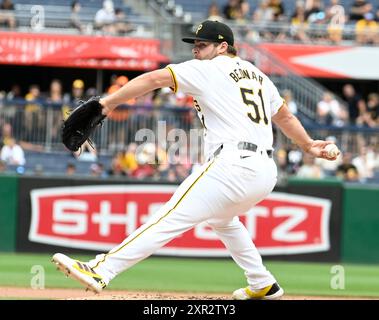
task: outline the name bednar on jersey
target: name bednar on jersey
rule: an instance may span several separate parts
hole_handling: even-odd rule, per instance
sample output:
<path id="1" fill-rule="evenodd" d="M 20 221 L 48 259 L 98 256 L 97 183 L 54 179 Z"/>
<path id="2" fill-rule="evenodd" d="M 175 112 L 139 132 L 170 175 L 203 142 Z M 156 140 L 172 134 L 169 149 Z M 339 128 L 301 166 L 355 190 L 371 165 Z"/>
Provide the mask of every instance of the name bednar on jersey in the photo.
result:
<path id="1" fill-rule="evenodd" d="M 194 96 L 194 104 L 204 128 L 204 154 L 207 160 L 222 143 L 224 148 L 235 145 L 240 141 L 252 142 L 263 150 L 271 150 L 273 143 L 271 117 L 276 114 L 284 102 L 271 80 L 250 62 L 242 60 L 237 56 L 233 57 L 221 55 L 209 60 L 200 60 L 196 59 L 177 64 L 173 64 L 166 66 L 172 73 L 175 84 L 174 91 L 179 91 Z M 214 24 L 210 21 L 206 21 L 212 26 L 200 25 L 196 33 L 196 40 L 203 39 L 208 41 L 214 37 L 218 37 L 222 34 L 223 39 L 232 45 L 234 44 L 233 33 L 229 34 L 228 30 L 220 30 L 218 35 L 215 25 L 222 28 L 224 24 Z M 192 42 L 194 38 L 184 38 L 183 41 Z"/>

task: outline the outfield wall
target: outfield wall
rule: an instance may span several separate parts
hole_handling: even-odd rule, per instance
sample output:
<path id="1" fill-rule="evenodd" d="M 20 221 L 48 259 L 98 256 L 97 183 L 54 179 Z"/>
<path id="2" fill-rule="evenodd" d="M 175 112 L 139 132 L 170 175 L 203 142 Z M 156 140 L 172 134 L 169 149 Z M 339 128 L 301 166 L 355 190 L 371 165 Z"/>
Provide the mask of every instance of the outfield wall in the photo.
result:
<path id="1" fill-rule="evenodd" d="M 17 221 L 19 198 L 18 184 L 19 180 L 18 177 L 12 176 L 0 176 L 0 251 L 7 252 L 11 252 L 16 250 L 16 243 L 17 235 L 16 231 L 17 225 Z"/>
<path id="2" fill-rule="evenodd" d="M 379 208 L 378 204 L 379 196 L 379 186 L 370 186 L 346 185 L 344 189 L 344 194 L 343 205 L 344 209 L 343 234 L 341 245 L 342 256 L 344 261 L 358 263 L 362 262 L 369 263 L 379 263 Z"/>
<path id="3" fill-rule="evenodd" d="M 137 229 L 152 214 L 170 198 L 176 188 L 175 184 L 151 183 L 120 180 L 73 179 L 19 176 L 0 176 L 0 251 L 35 252 L 53 252 L 60 251 L 74 253 L 105 252 L 112 248 Z M 379 188 L 371 187 L 346 185 L 337 180 L 305 180 L 291 179 L 287 186 L 277 187 L 270 196 L 240 218 L 247 228 L 256 246 L 266 260 L 375 263 L 379 261 L 379 251 L 375 241 L 375 237 L 379 228 L 379 214 L 376 203 L 379 193 Z M 229 257 L 228 253 L 213 232 L 206 224 L 202 224 L 172 241 L 155 254 L 166 256 L 211 257 Z"/>

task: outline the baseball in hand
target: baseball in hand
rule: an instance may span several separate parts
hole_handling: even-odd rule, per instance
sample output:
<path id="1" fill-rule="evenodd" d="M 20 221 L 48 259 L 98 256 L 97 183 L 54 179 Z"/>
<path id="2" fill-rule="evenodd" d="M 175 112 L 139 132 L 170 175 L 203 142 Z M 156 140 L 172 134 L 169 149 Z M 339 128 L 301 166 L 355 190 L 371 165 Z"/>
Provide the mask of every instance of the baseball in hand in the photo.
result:
<path id="1" fill-rule="evenodd" d="M 326 149 L 328 158 L 332 158 L 337 157 L 340 153 L 340 152 L 338 148 L 335 144 L 327 144 L 329 145 L 325 146 L 325 151 Z"/>

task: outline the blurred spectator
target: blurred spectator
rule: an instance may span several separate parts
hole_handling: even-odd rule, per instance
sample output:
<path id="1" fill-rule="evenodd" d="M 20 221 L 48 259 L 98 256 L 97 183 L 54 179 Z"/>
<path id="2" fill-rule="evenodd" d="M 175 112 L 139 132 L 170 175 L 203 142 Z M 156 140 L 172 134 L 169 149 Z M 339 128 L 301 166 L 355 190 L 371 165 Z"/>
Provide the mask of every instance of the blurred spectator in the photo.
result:
<path id="1" fill-rule="evenodd" d="M 360 20 L 364 18 L 364 14 L 370 12 L 372 9 L 372 4 L 365 0 L 354 0 L 354 1 L 351 6 L 350 11 L 350 15 L 349 19 L 352 21 L 356 21 Z"/>
<path id="2" fill-rule="evenodd" d="M 352 159 L 352 163 L 357 169 L 360 179 L 364 181 L 369 178 L 371 178 L 374 176 L 374 172 L 376 157 L 375 153 L 371 148 L 364 146 L 362 146 L 359 151 L 359 155 L 356 157 Z"/>
<path id="3" fill-rule="evenodd" d="M 0 5 L 0 26 L 5 26 L 11 29 L 15 29 L 16 25 L 16 19 L 14 13 L 14 9 L 15 11 L 14 5 L 11 0 L 3 0 L 1 4 Z"/>
<path id="4" fill-rule="evenodd" d="M 94 177 L 103 178 L 107 177 L 106 172 L 104 170 L 104 165 L 101 163 L 95 163 L 90 166 L 90 176 Z"/>
<path id="5" fill-rule="evenodd" d="M 223 13 L 226 19 L 231 20 L 236 20 L 238 16 L 239 17 L 240 17 L 242 13 L 241 2 L 240 0 L 228 0 L 227 4 L 225 5 L 223 9 Z"/>
<path id="6" fill-rule="evenodd" d="M 176 181 L 178 181 L 180 182 L 186 179 L 186 178 L 189 174 L 189 170 L 183 165 L 181 164 L 176 164 L 178 165 L 174 166 L 174 169 L 171 168 L 169 171 L 169 175 L 171 170 L 174 170 L 175 177 Z"/>
<path id="7" fill-rule="evenodd" d="M 286 37 L 286 33 L 281 30 L 282 29 L 265 28 L 266 25 L 270 26 L 272 21 L 276 21 L 284 19 L 282 13 L 284 12 L 284 8 L 281 1 L 275 0 L 262 0 L 260 3 L 258 8 L 254 11 L 253 16 L 253 21 L 260 24 L 261 30 L 259 34 L 254 32 L 250 30 L 245 32 L 249 38 L 253 41 L 257 41 L 261 38 L 266 41 L 283 41 Z"/>
<path id="8" fill-rule="evenodd" d="M 133 31 L 135 31 L 135 29 L 132 24 L 127 21 L 127 18 L 124 12 L 121 8 L 116 8 L 115 11 L 115 19 L 114 23 L 115 33 L 118 35 L 122 36 Z"/>
<path id="9" fill-rule="evenodd" d="M 114 156 L 111 162 L 111 167 L 108 171 L 107 174 L 112 177 L 123 177 L 127 175 L 125 171 L 124 171 L 120 162 L 120 153 L 122 153 L 123 152 L 119 151 Z"/>
<path id="10" fill-rule="evenodd" d="M 68 176 L 72 176 L 76 174 L 76 165 L 74 163 L 70 162 L 66 165 L 65 175 Z"/>
<path id="11" fill-rule="evenodd" d="M 342 39 L 344 26 L 346 21 L 345 15 L 345 11 L 344 7 L 340 4 L 340 0 L 331 0 L 329 5 L 326 9 L 326 19 L 328 22 L 328 30 L 329 38 L 332 42 L 332 43 L 336 44 L 340 43 Z"/>
<path id="12" fill-rule="evenodd" d="M 33 136 L 33 132 L 36 129 L 42 128 L 45 126 L 43 112 L 39 112 L 42 110 L 41 102 L 42 102 L 40 90 L 39 86 L 33 83 L 29 88 L 29 92 L 25 96 L 25 100 L 31 103 L 27 103 L 24 108 L 24 114 L 23 112 L 24 120 L 24 125 L 22 135 L 22 140 L 27 141 L 31 141 Z"/>
<path id="13" fill-rule="evenodd" d="M 347 113 L 344 109 L 339 103 L 333 96 L 332 92 L 325 92 L 321 101 L 317 105 L 317 114 L 318 116 L 317 121 L 321 124 L 339 126 L 343 126 L 345 123 L 348 117 Z"/>
<path id="14" fill-rule="evenodd" d="M 277 150 L 276 155 L 276 161 L 278 168 L 278 183 L 281 184 L 287 180 L 288 176 L 288 170 L 287 151 L 283 148 L 281 148 Z"/>
<path id="15" fill-rule="evenodd" d="M 152 178 L 156 172 L 155 167 L 157 163 L 156 158 L 156 149 L 154 143 L 146 143 L 141 145 L 139 150 L 136 155 L 136 159 L 138 164 L 138 166 L 131 174 L 132 177 L 139 179 Z"/>
<path id="16" fill-rule="evenodd" d="M 116 20 L 116 18 L 114 10 L 114 5 L 112 0 L 104 0 L 103 3 L 103 7 L 99 10 L 97 12 L 95 16 L 95 27 L 107 33 L 114 34 L 116 31 L 114 24 Z"/>
<path id="17" fill-rule="evenodd" d="M 285 9 L 282 0 L 269 0 L 268 3 L 268 9 L 269 7 L 272 11 L 272 15 L 273 21 L 283 21 L 285 18 Z"/>
<path id="18" fill-rule="evenodd" d="M 246 0 L 240 0 L 240 11 L 242 19 L 248 19 L 250 11 L 250 5 L 248 1 Z"/>
<path id="19" fill-rule="evenodd" d="M 117 91 L 124 85 L 129 81 L 128 77 L 124 76 L 125 75 L 119 76 L 118 76 L 114 74 L 114 75 L 111 76 L 110 81 L 110 85 L 107 90 L 106 89 L 107 94 L 111 94 Z"/>
<path id="20" fill-rule="evenodd" d="M 321 21 L 324 21 L 325 17 L 325 13 L 323 9 L 323 4 L 321 0 L 308 0 L 306 1 L 305 10 L 306 8 L 305 14 L 305 18 L 309 23 L 313 23 Z"/>
<path id="21" fill-rule="evenodd" d="M 123 170 L 129 175 L 138 168 L 138 165 L 136 157 L 137 144 L 133 142 L 131 143 L 130 143 L 125 151 L 120 153 L 118 156 L 119 158 L 119 162 Z"/>
<path id="22" fill-rule="evenodd" d="M 176 173 L 174 168 L 170 168 L 167 172 L 168 173 L 164 176 L 162 176 L 162 178 L 170 182 L 176 182 L 177 180 L 177 178 Z"/>
<path id="23" fill-rule="evenodd" d="M 85 86 L 83 80 L 79 79 L 77 79 L 73 81 L 72 86 L 71 98 L 70 101 L 72 102 L 76 102 L 79 100 L 85 100 L 86 98 L 84 91 Z"/>
<path id="24" fill-rule="evenodd" d="M 349 152 L 343 152 L 342 161 L 342 162 L 337 168 L 336 176 L 343 179 L 344 180 L 350 182 L 354 182 L 359 180 L 359 174 L 357 169 L 355 165 L 352 164 L 352 154 Z"/>
<path id="25" fill-rule="evenodd" d="M 305 178 L 309 178 L 320 179 L 324 177 L 324 174 L 322 170 L 315 162 L 315 158 L 309 154 L 305 153 L 303 156 L 303 161 L 296 174 L 297 177 Z"/>
<path id="26" fill-rule="evenodd" d="M 10 123 L 5 122 L 2 127 L 1 130 L 1 136 L 0 147 L 1 147 L 5 145 L 9 144 L 11 138 L 12 140 L 13 138 L 12 131 L 12 127 Z"/>
<path id="27" fill-rule="evenodd" d="M 153 165 L 146 163 L 139 163 L 137 169 L 130 175 L 134 178 L 142 180 L 146 178 L 153 178 L 156 172 L 156 171 L 153 166 Z"/>
<path id="28" fill-rule="evenodd" d="M 256 22 L 261 22 L 263 23 L 273 21 L 274 17 L 274 13 L 272 8 L 270 7 L 269 6 L 269 0 L 261 0 L 258 7 L 253 13 L 253 21 Z"/>
<path id="29" fill-rule="evenodd" d="M 282 171 L 287 171 L 288 162 L 287 161 L 287 151 L 283 148 L 281 148 L 277 150 L 276 155 L 278 166 Z"/>
<path id="30" fill-rule="evenodd" d="M 125 138 L 126 132 L 124 122 L 129 118 L 130 110 L 126 108 L 120 107 L 110 113 L 107 118 L 113 121 L 114 130 L 110 136 L 110 141 L 111 145 L 115 146 L 115 149 L 120 149 L 119 146 L 123 146 L 125 144 L 126 136 Z M 113 76 L 111 79 L 111 86 L 107 89 L 107 93 L 110 94 L 117 91 L 129 81 L 128 77 L 124 76 Z M 125 104 L 130 106 L 135 104 L 136 100 L 135 98 L 128 100 Z"/>
<path id="31" fill-rule="evenodd" d="M 3 146 L 1 150 L 0 159 L 4 161 L 9 165 L 18 165 L 23 166 L 25 163 L 25 157 L 24 152 L 20 145 L 17 144 L 14 138 L 10 138 L 9 140 L 8 138 L 8 143 Z"/>
<path id="32" fill-rule="evenodd" d="M 53 123 L 57 125 L 49 128 L 53 141 L 60 140 L 59 133 L 60 128 L 60 124 L 66 115 L 66 106 L 64 105 L 62 84 L 61 80 L 57 79 L 53 79 L 50 84 L 50 89 L 49 94 L 46 101 L 51 107 L 55 108 L 59 108 L 60 112 L 53 112 Z"/>
<path id="33" fill-rule="evenodd" d="M 289 173 L 294 174 L 292 173 L 296 173 L 299 168 L 301 164 L 303 155 L 301 151 L 297 148 L 295 144 L 292 143 L 287 151 L 288 167 Z"/>
<path id="34" fill-rule="evenodd" d="M 191 165 L 186 157 L 183 154 L 183 157 L 179 157 L 179 162 L 175 165 L 176 176 L 179 181 L 183 181 L 189 174 L 191 169 Z"/>
<path id="35" fill-rule="evenodd" d="M 361 45 L 370 44 L 374 44 L 379 43 L 378 38 L 379 27 L 378 23 L 374 20 L 374 14 L 370 12 L 364 14 L 363 19 L 358 20 L 355 26 L 356 36 L 356 40 L 358 44 L 363 44 Z"/>
<path id="36" fill-rule="evenodd" d="M 96 88 L 94 87 L 89 87 L 85 92 L 85 97 L 90 97 L 99 95 L 98 94 L 98 92 Z"/>
<path id="37" fill-rule="evenodd" d="M 298 111 L 296 102 L 293 99 L 292 93 L 291 90 L 286 89 L 285 91 L 284 89 L 282 95 L 284 100 L 285 100 L 288 107 L 292 114 L 296 115 Z"/>
<path id="38" fill-rule="evenodd" d="M 127 76 L 121 75 L 123 76 L 117 76 L 113 78 L 115 79 L 111 79 L 111 85 L 107 90 L 107 94 L 111 94 L 116 91 L 123 87 L 129 80 Z M 130 105 L 134 105 L 136 100 L 134 98 L 127 101 L 126 104 Z"/>
<path id="39" fill-rule="evenodd" d="M 36 104 L 32 103 L 25 106 L 25 112 L 32 112 L 39 111 L 41 107 L 40 106 L 38 102 L 41 100 L 40 93 L 40 89 L 38 85 L 37 84 L 33 84 L 31 85 L 30 85 L 28 93 L 25 96 L 25 100 L 27 101 L 36 102 Z"/>
<path id="40" fill-rule="evenodd" d="M 62 105 L 62 109 L 63 119 L 66 119 L 70 113 L 72 109 L 76 107 L 78 105 L 79 101 L 83 101 L 86 100 L 86 96 L 84 93 L 84 84 L 83 80 L 79 79 L 77 79 L 73 81 L 72 86 L 71 93 L 68 93 L 64 94 L 63 98 L 64 104 Z"/>
<path id="41" fill-rule="evenodd" d="M 362 122 L 362 116 L 365 114 L 366 110 L 366 106 L 365 102 L 359 94 L 355 91 L 354 87 L 350 84 L 347 84 L 343 86 L 343 99 L 347 102 L 348 106 L 349 119 L 350 123 L 351 124 L 355 125 L 356 124 L 361 124 Z"/>
<path id="42" fill-rule="evenodd" d="M 17 84 L 13 84 L 10 91 L 7 93 L 6 98 L 8 100 L 12 100 L 20 98 L 22 98 L 21 89 L 19 85 Z"/>
<path id="43" fill-rule="evenodd" d="M 6 91 L 4 90 L 0 90 L 0 110 L 2 109 L 4 105 L 3 104 L 4 100 L 6 97 Z"/>
<path id="44" fill-rule="evenodd" d="M 137 147 L 135 155 L 138 165 L 145 164 L 156 164 L 156 148 L 155 144 L 150 142 L 146 142 Z"/>
<path id="45" fill-rule="evenodd" d="M 168 157 L 168 155 L 165 149 L 159 144 L 158 144 L 156 153 L 157 163 L 158 164 L 157 169 L 159 175 L 163 176 L 166 174 L 170 167 L 170 163 Z M 161 142 L 162 145 L 165 144 Z"/>
<path id="46" fill-rule="evenodd" d="M 375 93 L 371 93 L 368 95 L 367 104 L 367 111 L 366 113 L 364 122 L 370 127 L 378 127 L 379 125 L 379 94 Z"/>
<path id="47" fill-rule="evenodd" d="M 371 146 L 374 153 L 375 151 L 375 176 L 378 173 L 379 169 L 379 141 L 378 139 L 379 137 L 376 135 L 373 140 L 375 141 L 370 142 L 370 148 Z"/>
<path id="48" fill-rule="evenodd" d="M 70 25 L 70 26 L 78 30 L 82 33 L 84 33 L 85 29 L 85 27 L 82 23 L 80 19 L 79 13 L 81 9 L 81 5 L 79 1 L 73 1 L 71 5 Z"/>
<path id="49" fill-rule="evenodd" d="M 1 160 L 0 161 L 0 173 L 3 173 L 7 171 L 7 163 L 5 161 Z"/>
<path id="50" fill-rule="evenodd" d="M 209 7 L 208 10 L 208 15 L 207 20 L 213 20 L 221 22 L 224 20 L 221 13 L 220 14 L 220 9 L 217 3 L 216 2 L 212 2 Z"/>
<path id="51" fill-rule="evenodd" d="M 286 21 L 284 5 L 283 6 L 282 0 L 269 0 L 268 3 L 268 8 L 271 9 L 272 15 L 272 21 L 277 22 Z M 286 37 L 286 30 L 277 28 L 276 30 L 272 30 L 271 34 L 272 34 L 276 42 L 277 41 L 284 41 Z"/>
<path id="52" fill-rule="evenodd" d="M 301 0 L 297 0 L 296 3 L 295 11 L 292 16 L 291 19 L 291 24 L 290 33 L 292 37 L 296 40 L 300 40 L 302 42 L 306 43 L 310 42 L 310 40 L 307 34 L 308 23 L 306 22 L 305 15 L 305 6 L 303 1 Z"/>
<path id="53" fill-rule="evenodd" d="M 46 100 L 48 104 L 49 103 L 59 105 L 61 105 L 63 101 L 63 93 L 62 84 L 61 80 L 57 79 L 53 79 L 50 84 L 50 89 L 49 94 Z"/>

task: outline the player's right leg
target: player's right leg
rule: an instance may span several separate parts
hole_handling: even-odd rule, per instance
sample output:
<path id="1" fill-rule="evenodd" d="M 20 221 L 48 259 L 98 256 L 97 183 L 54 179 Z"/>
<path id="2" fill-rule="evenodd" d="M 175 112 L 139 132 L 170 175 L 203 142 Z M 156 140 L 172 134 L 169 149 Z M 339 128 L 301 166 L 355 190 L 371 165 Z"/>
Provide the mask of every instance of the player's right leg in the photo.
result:
<path id="1" fill-rule="evenodd" d="M 190 229 L 195 225 L 200 222 L 208 219 L 213 212 L 210 208 L 212 202 L 214 202 L 220 205 L 221 200 L 216 184 L 219 182 L 207 174 L 214 169 L 213 162 L 209 162 L 197 171 L 189 176 L 178 188 L 170 200 L 157 211 L 145 224 L 141 226 L 131 234 L 119 245 L 106 254 L 97 255 L 94 259 L 86 263 L 81 262 L 70 258 L 62 254 L 55 254 L 52 261 L 57 265 L 58 269 L 70 277 L 80 282 L 87 288 L 98 293 L 117 275 L 150 255 L 163 246 L 172 239 Z M 211 190 L 207 194 L 207 187 Z"/>
<path id="2" fill-rule="evenodd" d="M 240 222 L 237 216 L 230 219 L 213 219 L 208 221 L 209 224 L 214 230 L 231 254 L 231 255 L 234 260 L 244 271 L 248 282 L 248 286 L 234 291 L 233 298 L 239 300 L 262 299 L 270 300 L 279 299 L 284 293 L 283 289 L 279 286 L 274 277 L 266 268 L 263 264 L 262 259 L 252 240 L 250 235 L 244 225 Z"/>

